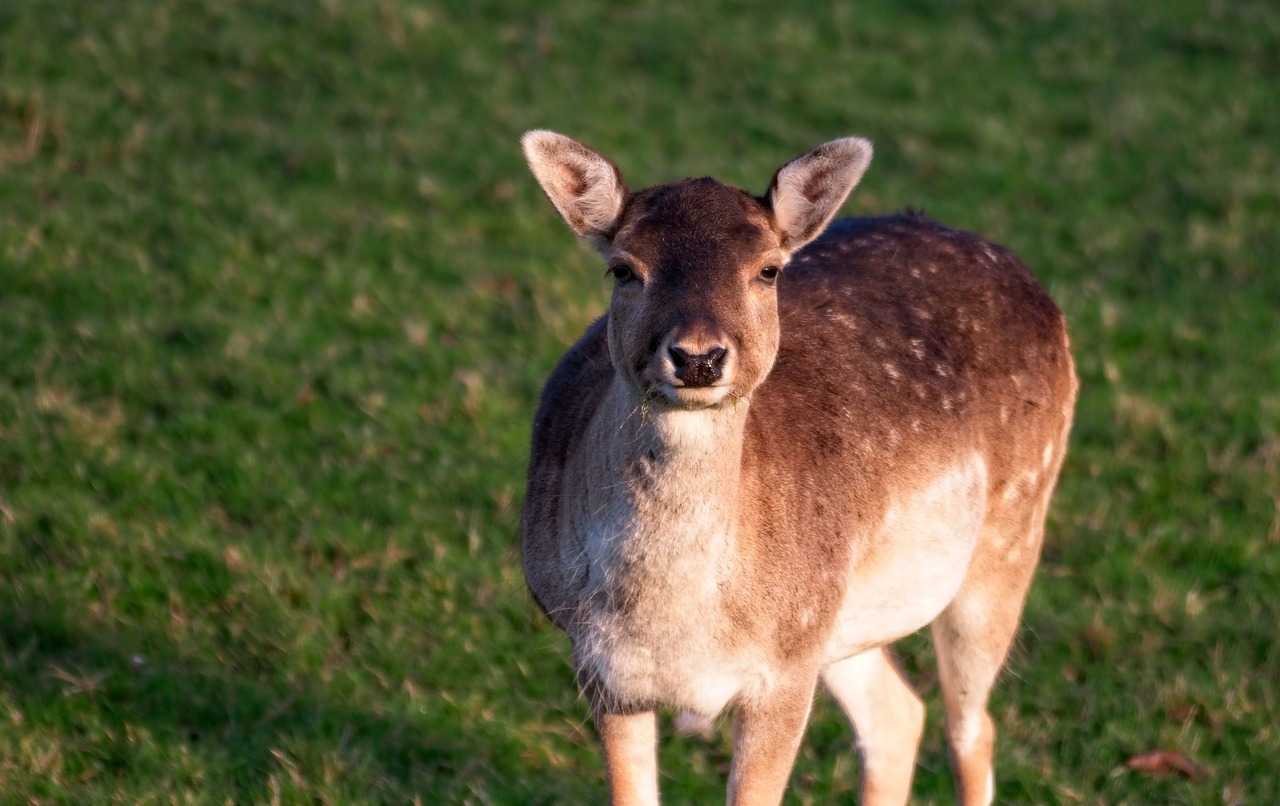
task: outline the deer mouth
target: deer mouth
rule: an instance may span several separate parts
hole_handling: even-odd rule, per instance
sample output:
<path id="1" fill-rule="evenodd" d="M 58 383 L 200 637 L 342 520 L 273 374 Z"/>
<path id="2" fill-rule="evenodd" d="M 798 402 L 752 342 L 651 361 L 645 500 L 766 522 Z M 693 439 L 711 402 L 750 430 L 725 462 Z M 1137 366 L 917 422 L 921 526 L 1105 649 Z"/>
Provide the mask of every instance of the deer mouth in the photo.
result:
<path id="1" fill-rule="evenodd" d="M 660 402 L 673 408 L 688 409 L 700 409 L 717 407 L 729 400 L 735 400 L 739 398 L 728 384 L 718 385 L 694 386 L 684 385 L 677 381 L 673 383 L 664 381 L 649 387 L 646 400 Z"/>

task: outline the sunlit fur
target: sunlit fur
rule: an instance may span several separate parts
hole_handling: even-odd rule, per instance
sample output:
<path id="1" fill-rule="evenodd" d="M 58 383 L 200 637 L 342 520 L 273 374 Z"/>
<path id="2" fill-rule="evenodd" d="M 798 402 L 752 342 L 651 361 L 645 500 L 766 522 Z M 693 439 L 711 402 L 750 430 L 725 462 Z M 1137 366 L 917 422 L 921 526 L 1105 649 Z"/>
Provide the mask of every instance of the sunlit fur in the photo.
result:
<path id="1" fill-rule="evenodd" d="M 612 803 L 654 803 L 658 796 L 654 712 L 664 706 L 689 713 L 681 723 L 702 729 L 727 708 L 734 714 L 734 755 L 728 783 L 731 804 L 775 804 L 782 796 L 819 679 L 855 724 L 865 803 L 906 802 L 925 711 L 886 649 L 894 640 L 930 624 L 935 644 L 957 791 L 965 805 L 992 802 L 994 725 L 986 710 L 988 696 L 1013 638 L 1042 543 L 1045 514 L 1065 450 L 1077 386 L 1063 317 L 1019 260 L 994 244 L 914 215 L 830 222 L 870 162 L 871 144 L 855 138 L 834 141 L 782 166 L 759 198 L 704 177 L 629 192 L 615 164 L 580 143 L 547 131 L 524 138 L 530 169 L 571 228 L 596 246 L 616 280 L 609 311 L 568 351 L 546 384 L 534 427 L 521 537 L 527 581 L 537 604 L 572 640 L 578 680 L 600 730 Z M 677 371 L 677 358 L 716 356 L 694 375 Z"/>

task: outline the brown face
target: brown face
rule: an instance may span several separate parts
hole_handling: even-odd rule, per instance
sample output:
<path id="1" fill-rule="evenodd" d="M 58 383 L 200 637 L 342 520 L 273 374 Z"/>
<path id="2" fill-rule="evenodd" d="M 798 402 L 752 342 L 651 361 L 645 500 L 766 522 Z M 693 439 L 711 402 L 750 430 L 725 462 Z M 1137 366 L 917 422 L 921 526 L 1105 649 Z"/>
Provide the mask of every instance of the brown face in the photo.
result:
<path id="1" fill-rule="evenodd" d="M 776 286 L 785 257 L 767 211 L 756 198 L 707 178 L 651 188 L 629 198 L 619 228 L 605 254 L 615 284 L 609 316 L 609 344 L 613 364 L 620 375 L 649 400 L 684 408 L 706 408 L 747 398 L 771 370 L 779 344 Z"/>
<path id="2" fill-rule="evenodd" d="M 764 201 L 705 177 L 629 193 L 618 167 L 600 153 L 572 139 L 544 130 L 533 130 L 522 136 L 522 147 L 533 174 L 568 226 L 604 254 L 616 284 L 609 317 L 609 343 L 612 362 L 619 375 L 647 400 L 684 408 L 707 408 L 748 397 L 771 371 L 779 345 L 776 281 L 788 257 L 822 232 L 870 163 L 872 144 L 859 138 L 835 139 L 783 165 L 774 175 Z"/>

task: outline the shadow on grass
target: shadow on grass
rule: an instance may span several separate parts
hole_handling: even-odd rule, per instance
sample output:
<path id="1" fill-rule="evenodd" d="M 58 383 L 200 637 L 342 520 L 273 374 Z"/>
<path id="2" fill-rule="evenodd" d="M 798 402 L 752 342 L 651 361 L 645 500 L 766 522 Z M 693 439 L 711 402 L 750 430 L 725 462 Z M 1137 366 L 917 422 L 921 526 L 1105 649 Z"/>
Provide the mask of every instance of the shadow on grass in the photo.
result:
<path id="1" fill-rule="evenodd" d="M 57 750 L 57 760 L 42 771 L 30 770 L 30 783 L 72 797 L 108 792 L 132 796 L 195 791 L 219 801 L 246 803 L 301 796 L 313 802 L 488 802 L 517 788 L 521 803 L 556 803 L 564 793 L 550 774 L 521 764 L 517 743 L 470 733 L 466 725 L 409 712 L 378 714 L 340 702 L 333 686 L 315 679 L 289 679 L 278 669 L 235 670 L 220 657 L 193 656 L 174 646 L 168 638 L 144 630 L 94 631 L 78 625 L 58 603 L 26 601 L 23 606 L 0 605 L 0 705 Z M 145 793 L 128 790 L 130 780 L 152 788 Z M 24 758 L 9 760 L 20 768 Z"/>

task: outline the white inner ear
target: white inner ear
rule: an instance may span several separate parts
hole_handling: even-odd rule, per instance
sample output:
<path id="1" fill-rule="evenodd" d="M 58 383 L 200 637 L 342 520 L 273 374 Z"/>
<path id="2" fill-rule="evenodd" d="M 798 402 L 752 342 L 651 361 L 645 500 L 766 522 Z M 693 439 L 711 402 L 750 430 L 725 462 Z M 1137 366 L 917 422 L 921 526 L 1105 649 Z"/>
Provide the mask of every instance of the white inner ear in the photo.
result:
<path id="1" fill-rule="evenodd" d="M 771 202 L 776 222 L 783 234 L 783 247 L 789 254 L 797 250 L 821 233 L 865 172 L 871 161 L 873 150 L 870 142 L 861 138 L 843 138 L 825 144 L 782 167 L 775 177 L 771 191 Z"/>
<path id="2" fill-rule="evenodd" d="M 797 171 L 790 171 L 784 168 L 779 174 L 772 200 L 774 214 L 778 225 L 784 234 L 784 247 L 799 249 L 799 245 L 791 245 L 795 238 L 805 227 L 805 223 L 814 217 L 814 204 L 804 193 L 804 177 L 799 175 Z"/>
<path id="3" fill-rule="evenodd" d="M 603 156 L 575 140 L 549 131 L 535 130 L 524 134 L 522 144 L 529 167 L 546 194 L 571 229 L 603 249 L 604 233 L 612 228 L 621 212 L 625 201 L 626 189 L 617 169 Z"/>
<path id="4" fill-rule="evenodd" d="M 574 163 L 585 183 L 585 188 L 577 200 L 579 212 L 588 225 L 594 229 L 601 231 L 610 229 L 620 213 L 625 200 L 623 190 L 616 180 L 616 174 L 613 166 L 600 160 L 582 160 Z"/>

